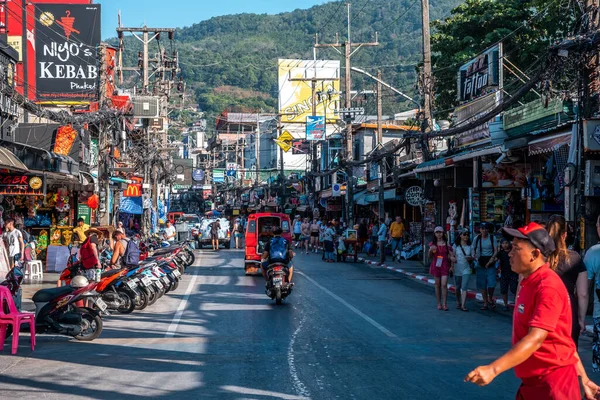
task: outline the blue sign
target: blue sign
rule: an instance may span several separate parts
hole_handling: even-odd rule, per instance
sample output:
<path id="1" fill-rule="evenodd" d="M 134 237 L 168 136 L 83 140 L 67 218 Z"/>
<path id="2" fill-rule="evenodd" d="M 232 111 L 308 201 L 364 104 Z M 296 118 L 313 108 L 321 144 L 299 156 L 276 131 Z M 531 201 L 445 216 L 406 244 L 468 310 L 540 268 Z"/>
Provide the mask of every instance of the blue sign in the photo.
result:
<path id="1" fill-rule="evenodd" d="M 205 177 L 205 173 L 204 170 L 198 169 L 194 169 L 192 173 L 192 179 L 195 181 L 203 181 Z"/>
<path id="2" fill-rule="evenodd" d="M 230 177 L 235 177 L 236 175 L 236 170 L 227 170 L 226 173 L 227 176 Z"/>
<path id="3" fill-rule="evenodd" d="M 323 140 L 325 139 L 325 128 L 326 130 L 325 117 L 323 116 L 307 116 L 306 129 L 306 140 L 310 140 L 314 141 Z"/>

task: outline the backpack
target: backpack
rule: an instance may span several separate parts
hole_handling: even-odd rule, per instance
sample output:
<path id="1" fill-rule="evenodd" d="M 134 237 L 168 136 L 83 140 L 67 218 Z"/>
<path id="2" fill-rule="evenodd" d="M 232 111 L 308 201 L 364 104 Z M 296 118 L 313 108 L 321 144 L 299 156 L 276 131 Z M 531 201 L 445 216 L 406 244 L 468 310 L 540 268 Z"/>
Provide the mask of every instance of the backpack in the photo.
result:
<path id="1" fill-rule="evenodd" d="M 98 259 L 94 253 L 92 244 L 91 239 L 87 238 L 80 249 L 80 257 L 81 263 L 84 269 L 94 269 L 98 264 Z"/>
<path id="2" fill-rule="evenodd" d="M 275 261 L 286 261 L 288 258 L 288 245 L 287 240 L 282 237 L 275 237 L 271 240 L 270 245 L 269 258 L 272 262 Z"/>
<path id="3" fill-rule="evenodd" d="M 122 257 L 122 261 L 124 265 L 129 266 L 135 266 L 139 265 L 140 257 L 140 251 L 138 246 L 133 239 L 127 240 L 127 245 L 124 253 Z"/>
<path id="4" fill-rule="evenodd" d="M 238 223 L 238 225 L 237 229 L 239 233 L 243 233 L 244 231 L 243 227 L 241 223 Z"/>

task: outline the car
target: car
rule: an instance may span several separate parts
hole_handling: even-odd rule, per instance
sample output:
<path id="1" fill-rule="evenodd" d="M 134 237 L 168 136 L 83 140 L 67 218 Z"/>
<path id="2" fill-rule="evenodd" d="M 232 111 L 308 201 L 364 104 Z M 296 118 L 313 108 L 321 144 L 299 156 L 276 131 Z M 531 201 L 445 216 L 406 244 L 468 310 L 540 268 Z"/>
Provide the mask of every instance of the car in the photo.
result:
<path id="1" fill-rule="evenodd" d="M 229 220 L 225 218 L 204 218 L 200 223 L 196 237 L 197 246 L 200 248 L 205 245 L 212 246 L 211 228 L 211 224 L 218 220 L 219 220 L 221 227 L 218 234 L 219 246 L 223 245 L 228 250 L 231 246 L 231 228 Z"/>

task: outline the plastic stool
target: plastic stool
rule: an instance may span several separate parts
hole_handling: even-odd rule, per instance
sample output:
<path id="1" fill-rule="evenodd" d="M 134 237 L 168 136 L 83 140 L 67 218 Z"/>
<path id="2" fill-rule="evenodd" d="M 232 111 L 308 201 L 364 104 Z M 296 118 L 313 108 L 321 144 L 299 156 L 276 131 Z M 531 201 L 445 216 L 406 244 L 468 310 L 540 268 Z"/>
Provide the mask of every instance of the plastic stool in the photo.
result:
<path id="1" fill-rule="evenodd" d="M 30 261 L 25 262 L 25 271 L 24 275 L 27 276 L 29 275 L 29 278 L 32 279 L 36 278 L 43 279 L 43 266 L 41 261 L 39 260 L 34 260 Z"/>

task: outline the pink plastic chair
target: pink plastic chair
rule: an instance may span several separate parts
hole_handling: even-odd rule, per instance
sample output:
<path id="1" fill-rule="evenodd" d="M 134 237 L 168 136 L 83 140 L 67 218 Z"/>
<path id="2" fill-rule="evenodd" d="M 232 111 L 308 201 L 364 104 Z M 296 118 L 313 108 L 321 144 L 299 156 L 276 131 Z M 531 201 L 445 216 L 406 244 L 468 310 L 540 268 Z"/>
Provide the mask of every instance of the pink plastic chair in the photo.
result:
<path id="1" fill-rule="evenodd" d="M 29 323 L 31 336 L 31 348 L 33 352 L 36 343 L 35 334 L 35 315 L 32 313 L 26 313 L 18 312 L 9 289 L 3 286 L 0 286 L 0 352 L 4 347 L 4 342 L 6 338 L 6 333 L 8 325 L 13 325 L 12 352 L 13 355 L 17 353 L 20 327 L 24 323 Z M 8 304 L 9 313 L 6 315 L 3 305 Z"/>

